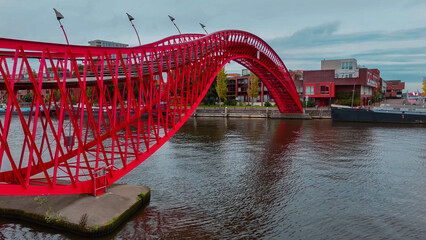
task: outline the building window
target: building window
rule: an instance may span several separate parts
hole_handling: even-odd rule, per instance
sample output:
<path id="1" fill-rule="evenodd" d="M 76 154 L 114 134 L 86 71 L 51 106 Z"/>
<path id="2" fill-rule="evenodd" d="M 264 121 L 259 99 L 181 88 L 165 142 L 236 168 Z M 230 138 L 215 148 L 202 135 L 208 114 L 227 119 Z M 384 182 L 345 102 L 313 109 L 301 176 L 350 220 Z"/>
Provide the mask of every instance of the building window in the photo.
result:
<path id="1" fill-rule="evenodd" d="M 341 64 L 341 68 L 344 69 L 352 70 L 353 68 L 353 63 L 351 62 L 342 62 Z"/>
<path id="2" fill-rule="evenodd" d="M 305 95 L 314 95 L 314 86 L 305 86 Z"/>
<path id="3" fill-rule="evenodd" d="M 329 94 L 329 86 L 320 86 L 320 94 Z"/>

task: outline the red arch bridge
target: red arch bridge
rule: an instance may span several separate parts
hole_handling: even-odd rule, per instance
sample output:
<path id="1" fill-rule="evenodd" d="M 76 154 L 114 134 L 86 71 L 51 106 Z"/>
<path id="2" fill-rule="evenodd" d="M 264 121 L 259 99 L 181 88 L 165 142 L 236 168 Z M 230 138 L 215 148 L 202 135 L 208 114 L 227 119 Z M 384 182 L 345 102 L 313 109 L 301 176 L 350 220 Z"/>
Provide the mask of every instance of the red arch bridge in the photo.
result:
<path id="1" fill-rule="evenodd" d="M 220 70 L 227 63 L 233 60 L 246 67 L 258 76 L 271 93 L 280 111 L 287 113 L 301 113 L 302 109 L 295 87 L 285 66 L 279 57 L 263 40 L 248 32 L 228 30 L 207 35 L 195 34 L 184 34 L 170 37 L 154 43 L 132 48 L 113 48 L 78 46 L 44 43 L 0 38 L 0 89 L 3 102 L 0 118 L 0 195 L 22 195 L 99 193 L 140 164 L 171 138 L 190 116 L 199 104 Z M 25 92 L 32 102 L 25 107 L 20 98 Z"/>

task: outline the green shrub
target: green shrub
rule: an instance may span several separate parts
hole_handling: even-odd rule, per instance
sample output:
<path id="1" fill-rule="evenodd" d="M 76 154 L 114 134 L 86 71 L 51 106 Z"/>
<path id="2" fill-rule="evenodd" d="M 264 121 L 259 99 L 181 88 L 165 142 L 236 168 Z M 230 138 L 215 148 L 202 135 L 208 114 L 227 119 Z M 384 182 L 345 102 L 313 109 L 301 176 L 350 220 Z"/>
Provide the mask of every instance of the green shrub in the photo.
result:
<path id="1" fill-rule="evenodd" d="M 27 102 L 32 102 L 33 98 L 33 93 L 29 92 L 28 93 L 22 96 L 22 101 Z"/>
<path id="2" fill-rule="evenodd" d="M 337 102 L 338 104 L 343 105 L 351 106 L 352 102 L 352 99 L 339 99 Z M 354 99 L 353 104 L 353 106 L 359 106 L 361 103 L 361 99 Z"/>
<path id="3" fill-rule="evenodd" d="M 265 107 L 270 107 L 273 105 L 268 101 L 267 100 L 264 104 Z"/>
<path id="4" fill-rule="evenodd" d="M 236 96 L 228 96 L 226 102 L 225 100 L 225 105 L 230 106 L 236 106 L 237 104 L 235 97 Z"/>
<path id="5" fill-rule="evenodd" d="M 315 103 L 313 102 L 307 101 L 309 102 L 303 101 L 302 102 L 302 107 L 315 107 Z"/>

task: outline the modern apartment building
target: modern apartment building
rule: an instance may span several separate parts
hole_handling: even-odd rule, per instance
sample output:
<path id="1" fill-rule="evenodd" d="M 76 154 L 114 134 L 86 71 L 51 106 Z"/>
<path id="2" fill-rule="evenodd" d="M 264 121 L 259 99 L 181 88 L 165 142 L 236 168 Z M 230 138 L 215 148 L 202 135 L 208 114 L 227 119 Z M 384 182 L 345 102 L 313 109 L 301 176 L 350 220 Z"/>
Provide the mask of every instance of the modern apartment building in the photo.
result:
<path id="1" fill-rule="evenodd" d="M 247 93 L 248 85 L 248 80 L 250 75 L 250 71 L 246 69 L 242 69 L 242 74 L 227 74 L 227 92 L 228 96 L 235 96 L 236 103 L 242 102 L 246 103 L 251 101 L 251 100 Z M 262 104 L 267 101 L 274 101 L 270 94 L 268 90 L 264 84 L 259 79 L 259 95 L 254 102 L 259 102 Z"/>
<path id="2" fill-rule="evenodd" d="M 333 101 L 339 98 L 346 97 L 352 93 L 356 94 L 361 100 L 361 105 L 367 105 L 369 100 L 371 100 L 377 88 L 380 87 L 380 71 L 377 69 L 368 69 L 364 67 L 359 67 L 356 59 L 339 59 L 335 60 L 321 60 L 321 70 L 303 71 L 303 81 L 304 91 L 303 96 L 305 99 L 309 99 L 319 106 L 328 106 Z"/>
<path id="3" fill-rule="evenodd" d="M 122 47 L 122 48 L 130 46 L 128 44 L 120 43 L 111 41 L 99 40 L 93 40 L 88 42 L 90 46 L 105 47 Z"/>
<path id="4" fill-rule="evenodd" d="M 334 70 L 335 72 L 335 78 L 357 78 L 359 75 L 359 70 L 356 59 L 347 59 L 329 60 L 325 60 L 325 59 L 321 61 L 321 70 Z"/>

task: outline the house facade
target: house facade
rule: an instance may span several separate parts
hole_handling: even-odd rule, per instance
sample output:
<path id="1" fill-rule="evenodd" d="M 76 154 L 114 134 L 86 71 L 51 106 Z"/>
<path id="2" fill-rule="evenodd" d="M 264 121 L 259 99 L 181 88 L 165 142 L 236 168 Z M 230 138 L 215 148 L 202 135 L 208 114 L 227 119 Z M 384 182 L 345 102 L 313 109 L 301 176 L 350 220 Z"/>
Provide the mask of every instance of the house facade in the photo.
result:
<path id="1" fill-rule="evenodd" d="M 380 73 L 379 69 L 370 69 L 363 67 L 359 67 L 356 59 L 339 59 L 335 60 L 321 60 L 321 70 L 303 71 L 302 83 L 293 78 L 295 82 L 299 86 L 303 84 L 303 99 L 314 102 L 318 106 L 329 106 L 333 101 L 339 103 L 339 99 L 346 99 L 351 98 L 351 95 L 357 96 L 361 101 L 360 105 L 367 105 L 372 99 L 376 91 L 381 86 Z"/>

